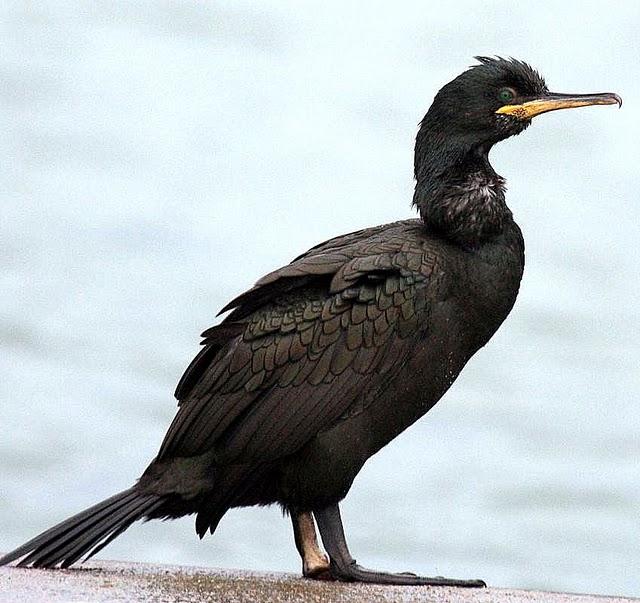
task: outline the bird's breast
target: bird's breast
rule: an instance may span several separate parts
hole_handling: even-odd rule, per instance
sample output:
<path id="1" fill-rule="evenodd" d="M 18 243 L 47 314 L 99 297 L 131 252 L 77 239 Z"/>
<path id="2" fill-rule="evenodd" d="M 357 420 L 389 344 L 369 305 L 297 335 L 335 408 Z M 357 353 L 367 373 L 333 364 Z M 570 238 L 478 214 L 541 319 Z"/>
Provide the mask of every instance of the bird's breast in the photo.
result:
<path id="1" fill-rule="evenodd" d="M 504 237 L 484 246 L 476 252 L 467 254 L 460 275 L 454 288 L 456 304 L 459 309 L 461 327 L 466 328 L 478 341 L 479 346 L 484 345 L 508 316 L 517 298 L 524 267 L 524 247 L 518 230 L 508 237 Z"/>

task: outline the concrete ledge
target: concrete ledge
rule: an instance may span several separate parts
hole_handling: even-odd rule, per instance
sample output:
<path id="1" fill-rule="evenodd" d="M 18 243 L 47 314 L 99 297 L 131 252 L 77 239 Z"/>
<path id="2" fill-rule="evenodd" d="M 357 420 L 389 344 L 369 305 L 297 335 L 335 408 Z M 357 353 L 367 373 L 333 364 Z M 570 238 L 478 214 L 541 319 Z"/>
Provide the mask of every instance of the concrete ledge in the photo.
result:
<path id="1" fill-rule="evenodd" d="M 492 588 L 480 589 L 467 589 L 420 587 L 392 587 L 309 581 L 292 574 L 272 574 L 133 563 L 91 561 L 85 565 L 69 570 L 39 570 L 8 567 L 0 567 L 0 601 L 22 603 L 100 602 L 115 601 L 142 602 L 200 603 L 207 601 L 230 603 L 334 603 L 400 603 L 426 602 L 435 603 L 604 603 L 609 602 L 630 603 L 639 599 L 605 597 Z"/>

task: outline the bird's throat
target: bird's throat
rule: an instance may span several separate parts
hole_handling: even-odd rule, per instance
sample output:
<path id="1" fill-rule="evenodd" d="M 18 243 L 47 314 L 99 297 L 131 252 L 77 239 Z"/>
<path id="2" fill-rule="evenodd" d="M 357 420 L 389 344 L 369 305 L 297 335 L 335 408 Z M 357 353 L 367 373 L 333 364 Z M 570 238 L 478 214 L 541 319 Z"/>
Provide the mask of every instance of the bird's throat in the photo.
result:
<path id="1" fill-rule="evenodd" d="M 436 158 L 424 156 L 421 166 L 416 162 L 416 185 L 413 202 L 419 210 L 422 219 L 428 229 L 466 248 L 476 248 L 500 235 L 512 219 L 512 215 L 505 202 L 505 181 L 493 169 L 489 163 L 487 153 L 482 149 L 475 148 L 465 151 L 438 154 Z M 418 155 L 416 148 L 416 160 Z"/>

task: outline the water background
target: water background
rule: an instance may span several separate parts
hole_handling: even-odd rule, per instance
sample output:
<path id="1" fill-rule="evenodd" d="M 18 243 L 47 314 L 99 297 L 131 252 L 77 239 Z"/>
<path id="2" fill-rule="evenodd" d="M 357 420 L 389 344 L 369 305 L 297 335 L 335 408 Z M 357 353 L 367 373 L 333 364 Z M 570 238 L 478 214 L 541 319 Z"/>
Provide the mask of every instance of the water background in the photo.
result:
<path id="1" fill-rule="evenodd" d="M 512 315 L 436 408 L 367 464 L 342 507 L 351 549 L 362 563 L 375 567 L 483 579 L 494 585 L 640 596 L 640 348 L 640 201 L 638 197 L 640 6 L 639 2 L 322 2 L 37 2 L 5 0 L 0 7 L 0 374 L 0 550 L 8 550 L 56 521 L 129 485 L 155 453 L 175 410 L 172 389 L 198 347 L 198 334 L 213 323 L 218 308 L 261 276 L 319 241 L 344 232 L 412 216 L 412 147 L 417 125 L 438 88 L 470 64 L 475 54 L 514 55 L 541 69 L 553 90 L 575 92 L 617 91 L 626 99 L 623 109 L 596 107 L 542 116 L 524 135 L 503 143 L 491 153 L 494 166 L 509 182 L 508 200 L 527 238 L 527 267 L 520 296 Z M 102 553 L 108 558 L 293 571 L 299 566 L 288 523 L 275 508 L 230 511 L 215 536 L 198 541 L 192 519 L 135 526 Z"/>

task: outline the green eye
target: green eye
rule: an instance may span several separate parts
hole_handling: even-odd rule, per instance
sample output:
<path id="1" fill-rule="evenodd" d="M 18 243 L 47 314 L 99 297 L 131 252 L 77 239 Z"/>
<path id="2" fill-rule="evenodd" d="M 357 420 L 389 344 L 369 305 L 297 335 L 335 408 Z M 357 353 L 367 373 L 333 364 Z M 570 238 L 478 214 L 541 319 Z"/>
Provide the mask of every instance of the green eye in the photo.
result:
<path id="1" fill-rule="evenodd" d="M 516 95 L 514 90 L 510 88 L 503 88 L 499 90 L 498 96 L 500 101 L 506 103 L 512 102 Z"/>

